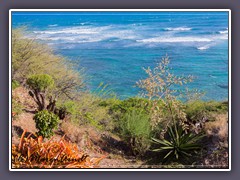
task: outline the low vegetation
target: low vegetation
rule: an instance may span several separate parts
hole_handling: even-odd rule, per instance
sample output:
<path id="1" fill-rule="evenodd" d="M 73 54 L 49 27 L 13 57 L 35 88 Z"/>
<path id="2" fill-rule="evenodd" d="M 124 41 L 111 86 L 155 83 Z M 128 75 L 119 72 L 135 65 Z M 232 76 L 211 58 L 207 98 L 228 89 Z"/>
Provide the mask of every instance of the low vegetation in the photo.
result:
<path id="1" fill-rule="evenodd" d="M 192 154 L 196 154 L 198 150 L 202 149 L 201 148 L 201 144 L 200 141 L 203 137 L 201 134 L 185 133 L 182 127 L 182 126 L 177 125 L 176 127 L 175 125 L 168 127 L 166 135 L 162 140 L 158 139 L 152 138 L 153 142 L 160 145 L 159 149 L 155 149 L 152 151 L 166 153 L 166 154 L 163 159 L 169 161 L 174 160 L 172 161 L 177 161 L 186 163 L 188 162 L 192 163 L 190 158 L 192 157 Z"/>
<path id="2" fill-rule="evenodd" d="M 94 168 L 98 167 L 98 163 L 105 157 L 96 158 L 92 158 L 87 154 L 78 150 L 77 145 L 66 141 L 63 138 L 58 141 L 54 141 L 50 140 L 44 143 L 42 136 L 33 138 L 29 135 L 25 138 L 25 132 L 23 132 L 18 147 L 16 145 L 12 145 L 12 164 L 13 168 Z"/>
<path id="3" fill-rule="evenodd" d="M 128 143 L 131 148 L 134 155 L 144 155 L 145 152 L 149 149 L 150 145 L 151 131 L 150 120 L 149 115 L 148 115 L 142 111 L 134 110 L 132 110 L 124 114 L 124 116 L 119 123 L 120 131 L 120 135 L 123 139 L 124 141 Z"/>
<path id="4" fill-rule="evenodd" d="M 35 138 L 22 134 L 19 145 L 12 145 L 12 163 L 14 168 L 95 168 L 104 157 L 92 159 L 83 152 L 79 151 L 77 146 L 85 150 L 90 147 L 82 143 L 87 137 L 92 146 L 98 146 L 103 151 L 110 153 L 121 152 L 123 157 L 133 157 L 150 165 L 157 165 L 162 168 L 181 168 L 189 166 L 193 169 L 197 165 L 203 165 L 210 166 L 214 164 L 214 160 L 218 158 L 218 163 L 224 168 L 228 167 L 228 155 L 222 156 L 226 159 L 219 159 L 222 154 L 228 152 L 228 102 L 202 101 L 198 98 L 200 93 L 196 90 L 177 91 L 176 89 L 184 89 L 186 84 L 191 83 L 195 78 L 191 76 L 178 76 L 173 73 L 170 67 L 170 59 L 164 56 L 154 69 L 149 68 L 145 69 L 147 77 L 138 81 L 137 86 L 142 90 L 139 96 L 121 100 L 116 97 L 105 85 L 101 84 L 95 92 L 89 92 L 85 85 L 84 74 L 69 61 L 57 55 L 47 46 L 32 39 L 24 38 L 24 31 L 20 29 L 14 29 L 12 36 L 12 92 L 16 91 L 20 87 L 26 90 L 34 103 L 34 107 L 23 104 L 15 95 L 12 99 L 13 120 L 16 120 L 21 113 L 32 113 L 34 122 L 38 131 Z M 90 140 L 90 129 L 99 132 L 94 140 Z M 48 140 L 61 136 L 59 141 Z M 66 157 L 71 161 L 62 161 Z"/>
<path id="5" fill-rule="evenodd" d="M 36 115 L 32 118 L 35 120 L 36 126 L 36 127 L 38 130 L 37 134 L 40 136 L 44 137 L 49 138 L 55 133 L 52 131 L 58 127 L 59 119 L 59 117 L 51 112 L 50 112 L 46 110 L 42 110 L 35 114 Z"/>
<path id="6" fill-rule="evenodd" d="M 16 119 L 18 115 L 20 115 L 23 111 L 23 107 L 21 103 L 19 102 L 18 98 L 12 98 L 12 113 L 13 119 Z"/>

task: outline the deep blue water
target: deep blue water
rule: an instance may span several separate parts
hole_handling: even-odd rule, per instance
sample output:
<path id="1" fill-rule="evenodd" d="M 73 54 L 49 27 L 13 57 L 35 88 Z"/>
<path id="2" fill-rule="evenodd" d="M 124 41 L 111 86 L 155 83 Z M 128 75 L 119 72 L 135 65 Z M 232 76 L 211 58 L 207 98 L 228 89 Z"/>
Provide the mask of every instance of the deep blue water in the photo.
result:
<path id="1" fill-rule="evenodd" d="M 55 52 L 67 57 L 73 61 L 77 61 L 81 66 L 85 68 L 85 72 L 88 77 L 87 82 L 90 89 L 95 90 L 102 81 L 106 84 L 121 98 L 124 98 L 137 95 L 139 90 L 135 85 L 138 80 L 146 77 L 142 67 L 153 67 L 161 58 L 167 54 L 170 58 L 171 62 L 171 66 L 177 75 L 186 75 L 190 74 L 196 77 L 195 81 L 187 86 L 190 88 L 196 88 L 206 92 L 205 99 L 224 100 L 228 99 L 228 12 L 129 12 L 68 12 L 14 12 L 12 16 L 12 23 L 13 27 L 27 26 L 27 36 L 36 38 L 52 46 Z"/>

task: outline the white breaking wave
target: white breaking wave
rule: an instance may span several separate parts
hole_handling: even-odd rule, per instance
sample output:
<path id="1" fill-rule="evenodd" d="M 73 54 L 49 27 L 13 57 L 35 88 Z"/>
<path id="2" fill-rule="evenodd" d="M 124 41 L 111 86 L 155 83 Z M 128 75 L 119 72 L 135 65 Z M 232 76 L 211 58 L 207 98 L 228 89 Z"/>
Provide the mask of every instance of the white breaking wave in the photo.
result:
<path id="1" fill-rule="evenodd" d="M 33 31 L 34 33 L 39 34 L 54 34 L 52 35 L 57 34 L 94 34 L 98 33 L 97 29 L 95 28 L 66 28 L 61 30 L 57 30 L 41 31 Z"/>
<path id="2" fill-rule="evenodd" d="M 73 36 L 75 37 L 62 37 L 64 36 L 60 37 L 44 37 L 42 36 L 40 37 L 41 36 L 37 37 L 37 39 L 49 41 L 61 41 L 73 43 L 83 43 L 98 42 L 104 40 L 103 36 L 102 38 L 98 38 L 94 37 L 92 38 L 88 37 L 90 38 L 86 37 L 87 38 L 83 37 L 81 38 L 77 37 Z"/>
<path id="3" fill-rule="evenodd" d="M 228 30 L 224 31 L 219 31 L 220 34 L 228 34 Z"/>
<path id="4" fill-rule="evenodd" d="M 169 31 L 189 31 L 193 28 L 181 27 L 177 27 L 175 28 L 164 28 L 164 30 Z"/>
<path id="5" fill-rule="evenodd" d="M 215 37 L 215 40 L 227 40 L 228 39 L 228 35 L 229 34 L 225 33 L 220 35 Z"/>
<path id="6" fill-rule="evenodd" d="M 197 47 L 198 50 L 205 50 L 210 48 L 210 45 L 204 45 L 206 46 Z"/>
<path id="7" fill-rule="evenodd" d="M 185 36 L 187 37 L 158 37 L 146 39 L 141 40 L 137 40 L 137 42 L 150 43 L 176 43 L 193 42 L 212 42 L 213 40 L 209 38 L 197 37 L 189 37 Z"/>
<path id="8" fill-rule="evenodd" d="M 224 33 L 219 34 L 215 35 L 207 35 L 203 36 L 199 35 L 193 36 L 178 36 L 174 37 L 174 34 L 168 33 L 170 32 L 165 32 L 157 33 L 158 36 L 154 37 L 146 37 L 146 35 L 137 29 L 126 28 L 125 26 L 116 26 L 110 25 L 97 27 L 95 26 L 88 25 L 86 26 L 80 26 L 63 28 L 57 27 L 53 29 L 33 31 L 33 34 L 29 34 L 28 37 L 36 38 L 41 40 L 52 41 L 57 41 L 57 43 L 87 43 L 104 41 L 109 42 L 124 40 L 131 40 L 135 42 L 132 46 L 136 46 L 151 45 L 155 46 L 158 43 L 184 43 L 184 45 L 189 45 L 194 47 L 200 50 L 204 50 L 215 44 L 215 42 L 228 39 L 228 34 Z M 192 28 L 184 27 L 178 27 L 176 28 L 165 28 L 170 31 L 185 30 L 189 30 Z"/>
<path id="9" fill-rule="evenodd" d="M 128 40 L 134 39 L 135 41 L 136 37 L 134 31 L 130 30 L 123 30 L 125 29 L 119 30 L 113 29 L 113 27 L 111 26 L 93 27 L 89 26 L 85 27 L 80 26 L 76 27 L 68 28 L 51 30 L 41 31 L 33 31 L 34 34 L 37 39 L 45 40 L 50 41 L 62 41 L 74 43 L 80 43 L 97 42 L 109 39 L 115 39 L 113 38 L 120 39 L 130 39 Z"/>
<path id="10" fill-rule="evenodd" d="M 177 37 L 171 36 L 165 36 L 149 38 L 144 39 L 140 39 L 136 40 L 137 42 L 146 43 L 190 43 L 198 43 L 199 46 L 199 43 L 210 43 L 210 44 L 198 47 L 197 48 L 201 50 L 206 49 L 210 47 L 210 45 L 214 45 L 216 41 L 226 40 L 228 39 L 228 35 L 226 34 L 223 34 L 219 35 L 214 35 L 196 36 L 175 36 Z M 194 44 L 193 45 L 196 47 Z"/>

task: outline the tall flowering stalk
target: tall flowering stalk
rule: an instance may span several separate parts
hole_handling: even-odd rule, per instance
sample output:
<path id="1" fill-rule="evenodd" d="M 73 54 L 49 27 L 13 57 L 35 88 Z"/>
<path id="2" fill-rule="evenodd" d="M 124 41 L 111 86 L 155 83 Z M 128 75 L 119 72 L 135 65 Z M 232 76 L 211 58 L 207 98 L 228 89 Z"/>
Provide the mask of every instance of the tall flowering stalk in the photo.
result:
<path id="1" fill-rule="evenodd" d="M 189 127 L 184 123 L 187 119 L 186 118 L 186 114 L 184 110 L 184 106 L 181 101 L 178 100 L 179 95 L 177 92 L 177 87 L 182 86 L 188 83 L 193 81 L 193 76 L 190 75 L 186 76 L 179 76 L 175 75 L 171 72 L 171 68 L 169 66 L 170 61 L 168 56 L 162 58 L 161 62 L 158 63 L 156 67 L 152 69 L 149 66 L 146 70 L 144 67 L 144 70 L 148 76 L 146 79 L 141 80 L 137 82 L 138 87 L 142 89 L 142 96 L 148 98 L 151 103 L 150 113 L 151 115 L 151 125 L 153 129 L 154 129 L 160 126 L 162 129 L 162 134 L 164 134 L 169 126 L 177 123 L 181 124 L 185 130 Z"/>

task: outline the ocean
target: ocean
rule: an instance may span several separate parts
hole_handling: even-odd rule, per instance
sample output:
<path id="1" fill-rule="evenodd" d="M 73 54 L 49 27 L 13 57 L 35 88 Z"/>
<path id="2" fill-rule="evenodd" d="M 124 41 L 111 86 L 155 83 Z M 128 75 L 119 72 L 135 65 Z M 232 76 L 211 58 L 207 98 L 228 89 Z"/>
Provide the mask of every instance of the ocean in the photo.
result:
<path id="1" fill-rule="evenodd" d="M 28 37 L 35 38 L 39 41 L 46 43 L 54 49 L 55 53 L 59 54 L 79 64 L 85 70 L 87 87 L 92 91 L 96 90 L 100 83 L 107 84 L 109 89 L 122 99 L 138 95 L 140 90 L 135 85 L 138 80 L 146 78 L 146 74 L 142 68 L 153 67 L 165 56 L 168 55 L 170 59 L 170 65 L 173 71 L 177 75 L 193 75 L 195 78 L 194 82 L 187 85 L 188 89 L 196 89 L 205 92 L 204 100 L 228 100 L 228 36 L 228 12 L 12 12 L 12 27 L 15 28 L 25 26 Z"/>

